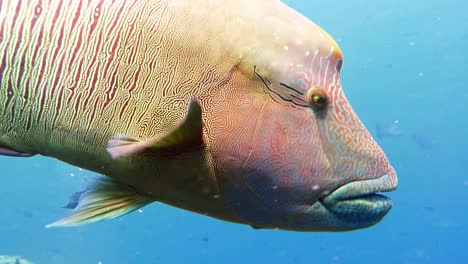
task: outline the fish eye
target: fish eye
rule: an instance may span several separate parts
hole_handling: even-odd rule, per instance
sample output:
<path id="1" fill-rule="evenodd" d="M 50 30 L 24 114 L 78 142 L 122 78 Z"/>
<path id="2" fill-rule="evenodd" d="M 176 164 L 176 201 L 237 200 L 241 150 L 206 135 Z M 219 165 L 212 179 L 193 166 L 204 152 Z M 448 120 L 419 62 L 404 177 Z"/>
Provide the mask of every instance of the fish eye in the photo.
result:
<path id="1" fill-rule="evenodd" d="M 328 98 L 326 93 L 322 88 L 318 87 L 314 87 L 309 90 L 307 95 L 309 104 L 312 108 L 313 110 L 320 111 L 324 110 L 328 105 Z"/>

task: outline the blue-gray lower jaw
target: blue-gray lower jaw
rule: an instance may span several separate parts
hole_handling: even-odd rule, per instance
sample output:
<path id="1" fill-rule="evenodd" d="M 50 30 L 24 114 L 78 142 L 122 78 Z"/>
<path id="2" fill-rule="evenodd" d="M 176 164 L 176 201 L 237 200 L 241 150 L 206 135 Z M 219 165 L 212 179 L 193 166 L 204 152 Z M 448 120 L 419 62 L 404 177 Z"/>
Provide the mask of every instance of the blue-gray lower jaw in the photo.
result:
<path id="1" fill-rule="evenodd" d="M 349 229 L 349 230 L 367 227 L 378 223 L 391 209 L 393 205 L 391 199 L 376 193 L 381 192 L 388 192 L 394 190 L 397 186 L 397 179 L 395 171 L 390 166 L 389 173 L 378 178 L 351 182 L 340 187 L 319 201 L 339 223 L 337 227 L 344 230 Z"/>
<path id="2" fill-rule="evenodd" d="M 333 214 L 336 219 L 339 222 L 338 229 L 347 230 L 359 229 L 371 226 L 381 221 L 384 217 L 391 209 L 393 205 L 391 199 L 379 194 L 367 194 L 363 196 L 342 200 L 322 199 L 321 202 L 325 208 L 326 207 L 330 214 Z"/>

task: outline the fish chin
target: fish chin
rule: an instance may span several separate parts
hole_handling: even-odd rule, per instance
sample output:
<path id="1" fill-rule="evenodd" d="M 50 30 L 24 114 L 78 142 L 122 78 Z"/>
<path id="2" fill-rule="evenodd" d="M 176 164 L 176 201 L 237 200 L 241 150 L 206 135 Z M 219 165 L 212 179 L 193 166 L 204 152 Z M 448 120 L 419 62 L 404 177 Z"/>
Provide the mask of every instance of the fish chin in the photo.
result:
<path id="1" fill-rule="evenodd" d="M 381 177 L 374 179 L 357 181 L 351 182 L 342 186 L 320 200 L 321 204 L 339 221 L 341 228 L 346 229 L 357 229 L 367 227 L 378 223 L 391 209 L 393 205 L 391 199 L 382 195 L 376 193 L 379 192 L 388 192 L 394 190 L 397 185 L 397 178 L 394 170 L 391 167 L 389 173 Z"/>

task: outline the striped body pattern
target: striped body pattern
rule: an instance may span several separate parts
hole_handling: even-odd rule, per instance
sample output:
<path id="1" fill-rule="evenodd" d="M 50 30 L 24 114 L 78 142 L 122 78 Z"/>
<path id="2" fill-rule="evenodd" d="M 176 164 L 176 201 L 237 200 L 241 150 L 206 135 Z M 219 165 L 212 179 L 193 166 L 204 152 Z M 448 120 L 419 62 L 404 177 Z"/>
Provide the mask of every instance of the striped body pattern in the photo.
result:
<path id="1" fill-rule="evenodd" d="M 162 157 L 156 163 L 154 157 L 130 157 L 126 159 L 113 160 L 106 151 L 107 142 L 116 134 L 125 134 L 134 138 L 144 140 L 152 137 L 172 126 L 185 114 L 187 99 L 190 95 L 196 95 L 205 104 L 212 100 L 210 94 L 226 81 L 236 60 L 221 45 L 220 36 L 211 36 L 212 32 L 205 30 L 206 36 L 200 35 L 191 29 L 204 28 L 209 21 L 203 15 L 203 8 L 199 8 L 197 13 L 191 13 L 193 2 L 181 1 L 68 1 L 49 0 L 45 1 L 0 1 L 0 101 L 2 105 L 0 109 L 0 146 L 5 146 L 19 151 L 50 156 L 80 167 L 106 175 L 130 185 L 160 201 L 197 211 L 224 210 L 219 200 L 203 207 L 192 205 L 213 197 L 214 193 L 198 191 L 212 188 L 213 183 L 208 184 L 198 180 L 199 176 L 191 171 L 173 172 L 179 170 L 184 161 Z M 193 167 L 197 174 L 206 165 L 191 165 L 203 159 L 204 154 L 200 154 L 185 167 Z M 184 23 L 188 16 L 199 25 L 194 26 Z M 206 8 L 212 10 L 218 8 L 219 4 L 214 3 Z M 196 190 L 195 199 L 186 188 Z M 203 49 L 204 45 L 210 45 L 210 50 Z M 167 167 L 159 165 L 172 161 Z M 176 179 L 172 174 L 181 174 Z"/>
<path id="2" fill-rule="evenodd" d="M 42 132 L 49 134 L 50 140 L 60 138 L 60 134 L 78 128 L 87 130 L 75 143 L 83 146 L 83 142 L 95 142 L 97 129 L 102 133 L 113 128 L 117 124 L 122 131 L 143 138 L 151 137 L 156 131 L 168 126 L 181 117 L 188 93 L 194 93 L 191 89 L 200 89 L 203 84 L 215 83 L 223 78 L 211 69 L 202 67 L 203 71 L 193 71 L 190 66 L 203 64 L 203 57 L 196 51 L 174 43 L 163 38 L 170 32 L 171 17 L 165 17 L 170 1 L 43 1 L 1 1 L 0 58 L 2 113 L 2 130 L 15 130 L 19 134 Z M 178 57 L 171 56 L 179 53 Z"/>
<path id="3" fill-rule="evenodd" d="M 46 155 L 101 174 L 126 185 L 119 189 L 131 194 L 132 190 L 145 198 L 135 200 L 140 205 L 149 201 L 159 201 L 178 207 L 225 220 L 252 225 L 257 228 L 275 228 L 306 231 L 339 231 L 367 227 L 380 221 L 391 208 L 391 200 L 375 193 L 396 189 L 396 175 L 385 155 L 353 111 L 342 90 L 340 76 L 343 59 L 338 45 L 325 31 L 278 0 L 88 0 L 30 0 L 24 1 L 0 0 L 0 152 L 7 153 Z M 193 128 L 197 118 L 186 118 L 200 104 L 203 142 L 200 146 L 179 147 L 192 141 L 193 131 L 179 131 L 173 128 Z M 154 149 L 160 139 L 174 132 L 180 144 L 169 150 Z M 129 150 L 130 156 L 108 155 L 110 141 L 112 146 L 141 144 Z M 103 181 L 108 188 L 115 188 L 116 183 Z"/>

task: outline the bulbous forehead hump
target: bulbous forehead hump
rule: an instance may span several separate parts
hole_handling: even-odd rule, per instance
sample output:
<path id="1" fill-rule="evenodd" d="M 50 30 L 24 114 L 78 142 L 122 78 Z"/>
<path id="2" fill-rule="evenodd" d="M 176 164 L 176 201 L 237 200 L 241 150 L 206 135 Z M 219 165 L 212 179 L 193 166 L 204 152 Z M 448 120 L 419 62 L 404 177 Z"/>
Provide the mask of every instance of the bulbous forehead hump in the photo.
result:
<path id="1" fill-rule="evenodd" d="M 342 64 L 342 53 L 337 43 L 327 32 L 307 18 L 278 1 L 275 8 L 268 8 L 264 15 L 255 19 L 255 23 L 250 29 L 248 38 L 254 38 L 246 48 L 243 58 L 250 66 L 255 65 L 262 76 L 275 79 L 290 71 L 292 66 L 310 65 L 320 63 L 323 59 L 333 64 L 333 69 L 339 71 Z M 316 69 L 321 68 L 316 65 Z"/>
<path id="2" fill-rule="evenodd" d="M 280 25 L 275 27 L 273 30 L 273 40 L 275 48 L 277 51 L 281 50 L 295 52 L 300 57 L 308 51 L 317 50 L 324 54 L 332 51 L 332 56 L 336 59 L 342 59 L 342 54 L 340 49 L 335 40 L 325 31 L 322 28 L 294 10 L 285 7 L 285 11 L 278 15 L 279 23 Z M 294 56 L 289 56 L 293 59 L 294 59 Z"/>

